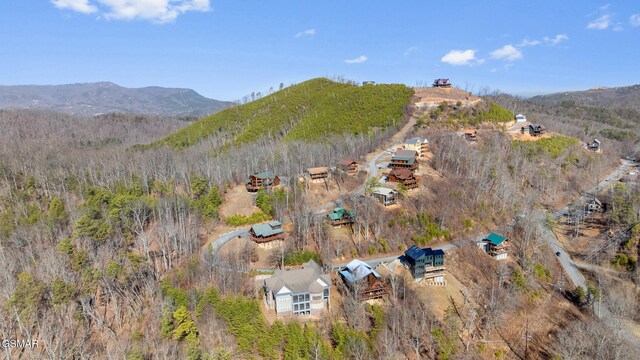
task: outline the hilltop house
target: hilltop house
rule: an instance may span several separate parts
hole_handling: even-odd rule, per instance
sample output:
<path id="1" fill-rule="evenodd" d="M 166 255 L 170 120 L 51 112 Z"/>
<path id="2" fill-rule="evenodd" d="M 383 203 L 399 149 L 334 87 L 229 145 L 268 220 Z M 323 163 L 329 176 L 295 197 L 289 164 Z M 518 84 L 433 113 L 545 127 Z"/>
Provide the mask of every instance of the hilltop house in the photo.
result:
<path id="1" fill-rule="evenodd" d="M 519 114 L 515 115 L 515 118 L 516 122 L 526 122 L 527 120 L 526 116 L 522 114 Z"/>
<path id="2" fill-rule="evenodd" d="M 407 188 L 412 189 L 417 188 L 418 186 L 417 180 L 414 174 L 411 170 L 404 168 L 399 169 L 394 169 L 389 173 L 388 178 L 388 182 L 396 182 L 401 184 Z"/>
<path id="3" fill-rule="evenodd" d="M 435 81 L 434 79 L 433 87 L 447 87 L 445 88 L 451 87 L 452 84 L 451 83 L 449 79 L 436 79 Z"/>
<path id="4" fill-rule="evenodd" d="M 322 314 L 324 309 L 329 307 L 330 301 L 330 288 L 331 280 L 329 274 L 323 274 L 319 265 L 311 260 L 304 264 L 302 269 L 284 270 L 276 270 L 272 277 L 264 280 L 265 303 L 268 309 L 275 310 L 277 317 L 283 317 L 295 315 L 298 316 L 308 315 L 313 316 L 318 316 Z"/>
<path id="5" fill-rule="evenodd" d="M 492 233 L 491 233 L 477 245 L 482 249 L 497 260 L 502 260 L 507 259 L 508 255 L 508 251 L 510 246 L 508 238 L 498 234 Z"/>
<path id="6" fill-rule="evenodd" d="M 600 152 L 601 150 L 601 143 L 598 139 L 594 139 L 591 143 L 587 145 L 587 149 L 596 152 Z"/>
<path id="7" fill-rule="evenodd" d="M 274 186 L 279 185 L 280 181 L 278 176 L 271 172 L 260 172 L 252 175 L 247 179 L 245 181 L 247 190 L 250 192 L 256 192 L 261 189 L 268 189 Z"/>
<path id="8" fill-rule="evenodd" d="M 372 190 L 371 196 L 372 196 L 385 206 L 394 205 L 397 201 L 398 192 L 395 190 L 387 188 L 378 187 Z"/>
<path id="9" fill-rule="evenodd" d="M 327 216 L 332 226 L 336 226 L 350 224 L 354 223 L 356 215 L 356 210 L 348 210 L 348 211 L 341 207 L 335 207 L 331 212 L 327 214 Z"/>
<path id="10" fill-rule="evenodd" d="M 536 137 L 546 133 L 546 128 L 542 125 L 535 125 L 531 124 L 526 127 L 522 127 L 521 129 L 521 133 L 524 134 L 526 130 L 527 131 L 528 131 L 530 136 L 532 136 Z"/>
<path id="11" fill-rule="evenodd" d="M 602 212 L 604 208 L 602 202 L 596 198 L 594 197 L 593 199 L 589 200 L 586 206 L 587 210 L 591 212 Z"/>
<path id="12" fill-rule="evenodd" d="M 363 83 L 361 84 L 366 85 L 375 85 L 375 81 L 363 81 Z"/>
<path id="13" fill-rule="evenodd" d="M 358 300 L 362 301 L 381 298 L 390 292 L 388 286 L 382 278 L 380 274 L 375 271 L 370 265 L 358 259 L 354 259 L 343 269 L 339 271 L 340 275 L 350 291 L 354 292 Z"/>
<path id="14" fill-rule="evenodd" d="M 419 157 L 423 157 L 427 154 L 429 146 L 428 140 L 425 138 L 415 137 L 406 140 L 403 145 L 403 149 L 408 150 L 415 151 Z"/>
<path id="15" fill-rule="evenodd" d="M 389 163 L 389 167 L 393 169 L 403 168 L 407 168 L 412 171 L 418 168 L 417 156 L 417 152 L 413 150 L 401 150 L 396 152 Z"/>
<path id="16" fill-rule="evenodd" d="M 465 140 L 470 141 L 474 141 L 472 142 L 478 141 L 477 136 L 477 130 L 473 129 L 468 129 L 470 130 L 465 130 L 464 135 Z"/>
<path id="17" fill-rule="evenodd" d="M 271 221 L 266 223 L 258 224 L 252 226 L 249 231 L 249 237 L 255 242 L 259 244 L 267 243 L 276 240 L 284 240 L 285 237 L 284 230 L 281 223 L 278 221 Z"/>
<path id="18" fill-rule="evenodd" d="M 328 178 L 330 173 L 330 171 L 328 167 L 315 167 L 313 168 L 308 168 L 307 170 L 307 174 L 312 181 L 317 180 L 323 180 Z"/>
<path id="19" fill-rule="evenodd" d="M 445 285 L 446 283 L 444 278 L 445 274 L 444 255 L 444 251 L 439 249 L 434 250 L 430 248 L 421 248 L 415 245 L 412 246 L 412 247 L 405 251 L 405 261 L 409 268 L 414 279 L 418 282 L 425 280 L 430 283 L 441 285 Z"/>
<path id="20" fill-rule="evenodd" d="M 340 169 L 350 175 L 356 174 L 358 171 L 358 164 L 359 163 L 354 160 L 342 160 L 340 163 Z"/>

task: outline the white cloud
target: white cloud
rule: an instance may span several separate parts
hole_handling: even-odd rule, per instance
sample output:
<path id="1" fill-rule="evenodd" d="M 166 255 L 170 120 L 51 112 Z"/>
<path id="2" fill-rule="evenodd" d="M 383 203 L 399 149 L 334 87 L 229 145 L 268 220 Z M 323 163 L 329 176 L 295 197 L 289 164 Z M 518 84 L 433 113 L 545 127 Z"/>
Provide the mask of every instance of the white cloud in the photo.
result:
<path id="1" fill-rule="evenodd" d="M 491 53 L 492 58 L 497 59 L 501 59 L 509 61 L 513 61 L 518 60 L 523 58 L 522 52 L 511 44 L 508 44 L 499 49 L 492 52 Z"/>
<path id="2" fill-rule="evenodd" d="M 348 59 L 344 60 L 345 63 L 350 64 L 358 64 L 366 62 L 368 59 L 368 57 L 363 55 L 353 59 Z"/>
<path id="3" fill-rule="evenodd" d="M 98 10 L 95 6 L 90 4 L 88 0 L 52 0 L 51 3 L 56 7 L 60 9 L 67 9 L 79 12 L 86 14 L 94 13 Z"/>
<path id="4" fill-rule="evenodd" d="M 412 46 L 408 48 L 404 51 L 404 56 L 408 56 L 412 53 L 420 49 L 419 48 L 418 46 Z"/>
<path id="5" fill-rule="evenodd" d="M 611 18 L 612 18 L 610 14 L 605 14 L 594 20 L 587 25 L 587 29 L 598 30 L 604 30 L 608 28 L 611 22 Z"/>
<path id="6" fill-rule="evenodd" d="M 52 0 L 52 3 L 59 8 L 65 8 L 87 14 L 90 13 L 98 12 L 105 18 L 111 20 L 132 20 L 136 19 L 147 20 L 162 23 L 172 22 L 180 15 L 186 12 L 193 11 L 205 12 L 210 10 L 209 0 L 93 0 Z"/>
<path id="7" fill-rule="evenodd" d="M 565 34 L 557 34 L 554 38 L 544 37 L 544 41 L 551 44 L 553 46 L 555 46 L 564 41 L 568 40 L 570 38 Z"/>
<path id="8" fill-rule="evenodd" d="M 452 50 L 441 58 L 442 62 L 452 65 L 472 65 L 471 61 L 475 59 L 475 50 L 467 49 L 469 50 Z"/>
<path id="9" fill-rule="evenodd" d="M 631 26 L 636 27 L 640 27 L 640 14 L 634 14 L 630 16 L 630 22 Z"/>
<path id="10" fill-rule="evenodd" d="M 519 47 L 536 46 L 541 44 L 542 42 L 538 40 L 529 40 L 525 38 L 523 41 L 516 45 Z"/>
<path id="11" fill-rule="evenodd" d="M 313 38 L 316 34 L 316 30 L 314 29 L 309 29 L 305 30 L 296 34 L 295 37 L 298 38 L 303 38 L 301 37 L 308 38 Z"/>

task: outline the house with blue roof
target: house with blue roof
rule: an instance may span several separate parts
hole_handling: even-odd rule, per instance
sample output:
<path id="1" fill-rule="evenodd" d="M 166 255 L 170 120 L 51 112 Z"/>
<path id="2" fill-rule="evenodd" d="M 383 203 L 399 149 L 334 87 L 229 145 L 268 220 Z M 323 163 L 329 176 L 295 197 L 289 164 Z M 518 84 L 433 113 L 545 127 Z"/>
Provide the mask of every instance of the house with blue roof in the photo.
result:
<path id="1" fill-rule="evenodd" d="M 414 244 L 412 247 L 405 251 L 404 261 L 408 266 L 412 275 L 417 282 L 426 281 L 429 283 L 440 285 L 446 285 L 445 274 L 444 251 L 440 249 L 425 248 L 421 248 Z"/>
<path id="2" fill-rule="evenodd" d="M 266 223 L 258 224 L 252 226 L 249 231 L 249 237 L 255 242 L 259 244 L 267 243 L 276 240 L 284 240 L 285 234 L 282 225 L 279 221 L 271 221 Z"/>
<path id="3" fill-rule="evenodd" d="M 504 236 L 495 233 L 491 233 L 485 237 L 478 245 L 481 248 L 488 254 L 495 258 L 497 260 L 503 260 L 507 259 L 510 245 L 508 239 Z"/>
<path id="4" fill-rule="evenodd" d="M 343 269 L 338 272 L 347 286 L 354 294 L 358 300 L 363 301 L 381 298 L 389 293 L 389 287 L 380 274 L 373 269 L 370 265 L 358 259 L 354 259 Z"/>

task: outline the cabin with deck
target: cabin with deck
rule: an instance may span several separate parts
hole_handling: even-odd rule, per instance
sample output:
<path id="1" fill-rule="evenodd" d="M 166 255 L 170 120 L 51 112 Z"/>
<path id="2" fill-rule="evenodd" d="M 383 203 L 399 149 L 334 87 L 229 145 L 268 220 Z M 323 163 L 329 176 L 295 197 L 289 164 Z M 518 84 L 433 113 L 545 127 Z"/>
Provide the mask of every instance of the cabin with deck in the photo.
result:
<path id="1" fill-rule="evenodd" d="M 349 159 L 345 160 L 342 160 L 339 165 L 340 165 L 340 169 L 349 175 L 353 175 L 357 174 L 358 170 L 358 162 L 354 160 L 350 160 Z"/>
<path id="2" fill-rule="evenodd" d="M 521 133 L 524 134 L 526 130 L 527 132 L 528 130 L 529 135 L 535 137 L 540 136 L 546 133 L 547 132 L 546 128 L 542 125 L 535 125 L 531 124 L 526 127 L 522 127 L 521 129 Z"/>
<path id="3" fill-rule="evenodd" d="M 465 130 L 464 135 L 465 140 L 469 141 L 474 142 L 478 141 L 477 134 L 477 130 L 473 129 L 467 129 L 469 130 Z"/>
<path id="4" fill-rule="evenodd" d="M 591 151 L 597 152 L 601 152 L 601 143 L 598 139 L 594 139 L 592 142 L 587 145 L 587 149 Z"/>
<path id="5" fill-rule="evenodd" d="M 388 166 L 390 168 L 395 169 L 406 168 L 412 171 L 418 169 L 417 152 L 413 150 L 400 150 L 395 153 L 392 158 Z"/>
<path id="6" fill-rule="evenodd" d="M 312 167 L 314 168 L 309 168 L 306 170 L 306 174 L 312 181 L 316 180 L 321 181 L 325 179 L 329 178 L 330 173 L 330 169 L 327 167 Z"/>
<path id="7" fill-rule="evenodd" d="M 258 224 L 252 226 L 249 231 L 249 237 L 255 242 L 259 244 L 268 243 L 277 240 L 284 240 L 285 236 L 284 229 L 282 228 L 282 224 L 278 221 L 271 221 L 266 223 Z"/>
<path id="8" fill-rule="evenodd" d="M 503 260 L 507 259 L 510 246 L 509 241 L 506 237 L 495 233 L 491 233 L 477 245 L 486 252 L 497 260 Z"/>
<path id="9" fill-rule="evenodd" d="M 428 153 L 429 147 L 429 143 L 426 138 L 414 137 L 415 138 L 410 138 L 405 141 L 403 145 L 403 149 L 406 150 L 415 151 L 418 157 L 424 157 Z"/>
<path id="10" fill-rule="evenodd" d="M 446 285 L 445 276 L 445 254 L 443 250 L 439 249 L 425 248 L 421 248 L 414 244 L 412 247 L 405 251 L 405 262 L 416 282 L 420 282 L 424 281 L 428 283 L 439 285 Z"/>
<path id="11" fill-rule="evenodd" d="M 418 187 L 417 179 L 414 174 L 411 170 L 404 168 L 399 169 L 394 169 L 389 173 L 388 178 L 388 182 L 394 182 L 399 183 L 409 189 L 413 189 Z"/>
<path id="12" fill-rule="evenodd" d="M 377 187 L 371 192 L 371 196 L 373 197 L 385 206 L 388 206 L 396 204 L 398 195 L 398 192 L 395 190 L 387 188 Z"/>
<path id="13" fill-rule="evenodd" d="M 250 192 L 256 192 L 261 189 L 269 189 L 280 184 L 280 180 L 278 176 L 271 172 L 260 172 L 252 175 L 247 179 L 245 181 L 247 190 Z"/>
<path id="14" fill-rule="evenodd" d="M 327 217 L 332 226 L 337 226 L 353 224 L 355 222 L 356 212 L 355 210 L 347 210 L 341 207 L 335 207 L 331 212 L 327 214 Z"/>
<path id="15" fill-rule="evenodd" d="M 357 300 L 364 301 L 382 298 L 389 293 L 389 287 L 380 274 L 375 271 L 370 265 L 358 259 L 353 259 L 346 267 L 339 271 L 340 275 L 350 291 L 353 293 Z"/>

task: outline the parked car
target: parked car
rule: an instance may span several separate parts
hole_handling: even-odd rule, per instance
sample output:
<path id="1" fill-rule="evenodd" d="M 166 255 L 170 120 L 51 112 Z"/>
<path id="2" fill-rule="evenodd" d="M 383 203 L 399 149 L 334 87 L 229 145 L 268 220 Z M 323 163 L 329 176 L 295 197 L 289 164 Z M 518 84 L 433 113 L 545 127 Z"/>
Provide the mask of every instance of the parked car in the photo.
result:
<path id="1" fill-rule="evenodd" d="M 560 255 L 561 257 L 561 253 L 559 251 L 554 254 L 559 257 Z"/>

